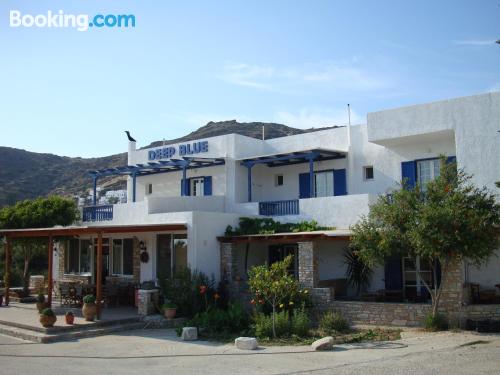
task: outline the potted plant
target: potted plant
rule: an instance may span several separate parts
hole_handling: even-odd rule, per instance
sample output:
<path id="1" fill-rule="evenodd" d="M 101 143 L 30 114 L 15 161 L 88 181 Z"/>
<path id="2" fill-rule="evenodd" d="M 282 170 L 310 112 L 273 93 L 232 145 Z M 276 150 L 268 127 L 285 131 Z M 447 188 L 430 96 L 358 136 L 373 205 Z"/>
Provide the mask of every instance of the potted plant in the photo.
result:
<path id="1" fill-rule="evenodd" d="M 164 313 L 165 318 L 169 320 L 174 318 L 176 314 L 177 306 L 176 304 L 171 302 L 168 302 L 163 305 Z"/>
<path id="2" fill-rule="evenodd" d="M 67 313 L 66 311 L 65 318 L 66 324 L 71 325 L 73 325 L 74 321 L 74 316 L 73 312 L 69 311 Z"/>
<path id="3" fill-rule="evenodd" d="M 87 321 L 93 321 L 97 312 L 97 307 L 95 303 L 96 299 L 95 296 L 89 294 L 83 297 L 83 301 L 82 314 Z"/>
<path id="4" fill-rule="evenodd" d="M 43 312 L 41 311 L 48 307 L 45 301 L 45 296 L 43 293 L 39 293 L 37 297 L 36 308 L 37 308 L 39 313 Z"/>
<path id="5" fill-rule="evenodd" d="M 41 311 L 40 318 L 39 320 L 43 327 L 47 328 L 49 327 L 53 327 L 57 319 L 57 318 L 52 309 L 48 308 L 46 308 Z"/>

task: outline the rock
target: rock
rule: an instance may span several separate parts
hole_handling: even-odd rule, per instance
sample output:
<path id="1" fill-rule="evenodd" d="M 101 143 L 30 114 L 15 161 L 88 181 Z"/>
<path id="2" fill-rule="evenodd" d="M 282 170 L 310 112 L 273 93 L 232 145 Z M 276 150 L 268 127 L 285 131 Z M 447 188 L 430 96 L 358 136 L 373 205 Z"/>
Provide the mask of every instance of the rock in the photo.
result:
<path id="1" fill-rule="evenodd" d="M 329 336 L 322 338 L 312 343 L 311 346 L 313 350 L 318 351 L 331 350 L 333 346 L 334 341 L 333 337 Z"/>
<path id="2" fill-rule="evenodd" d="M 256 339 L 257 338 L 249 337 L 239 337 L 235 339 L 235 345 L 238 349 L 245 350 L 253 350 L 257 349 L 258 343 Z"/>
<path id="3" fill-rule="evenodd" d="M 195 327 L 183 327 L 181 336 L 182 340 L 187 341 L 193 341 L 198 339 L 198 335 L 197 328 Z"/>

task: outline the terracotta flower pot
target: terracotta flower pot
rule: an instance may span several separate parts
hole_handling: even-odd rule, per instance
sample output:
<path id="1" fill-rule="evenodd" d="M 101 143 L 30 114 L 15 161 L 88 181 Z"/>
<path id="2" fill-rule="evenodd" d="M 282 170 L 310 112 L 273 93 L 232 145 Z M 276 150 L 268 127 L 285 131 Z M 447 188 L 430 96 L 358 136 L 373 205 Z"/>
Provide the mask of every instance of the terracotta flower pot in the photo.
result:
<path id="1" fill-rule="evenodd" d="M 97 307 L 95 303 L 90 303 L 92 304 L 86 303 L 85 302 L 82 308 L 82 314 L 87 321 L 93 321 L 97 312 Z"/>
<path id="2" fill-rule="evenodd" d="M 40 316 L 39 320 L 42 326 L 46 328 L 50 327 L 54 327 L 53 326 L 57 320 L 57 317 L 54 315 L 50 316 L 46 315 L 40 315 Z"/>
<path id="3" fill-rule="evenodd" d="M 175 317 L 177 308 L 165 308 L 164 313 L 165 318 L 168 319 L 173 319 Z"/>
<path id="4" fill-rule="evenodd" d="M 75 324 L 74 323 L 74 315 L 65 315 L 65 318 L 66 324 L 71 325 Z"/>

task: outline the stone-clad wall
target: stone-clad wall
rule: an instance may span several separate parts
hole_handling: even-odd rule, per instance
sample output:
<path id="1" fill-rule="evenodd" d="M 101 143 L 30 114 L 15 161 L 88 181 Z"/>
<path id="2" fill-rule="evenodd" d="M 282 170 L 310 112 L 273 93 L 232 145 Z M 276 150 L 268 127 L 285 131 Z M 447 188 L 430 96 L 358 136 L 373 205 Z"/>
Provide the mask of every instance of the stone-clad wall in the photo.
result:
<path id="1" fill-rule="evenodd" d="M 431 312 L 431 305 L 427 304 L 391 303 L 353 301 L 352 301 L 332 301 L 328 306 L 329 309 L 340 312 L 349 322 L 354 323 L 382 325 L 407 326 L 421 326 L 426 315 Z"/>
<path id="2" fill-rule="evenodd" d="M 466 315 L 468 319 L 477 320 L 484 320 L 488 319 L 493 320 L 500 320 L 500 304 L 490 304 L 492 305 L 485 304 L 480 305 L 470 305 L 465 307 Z"/>

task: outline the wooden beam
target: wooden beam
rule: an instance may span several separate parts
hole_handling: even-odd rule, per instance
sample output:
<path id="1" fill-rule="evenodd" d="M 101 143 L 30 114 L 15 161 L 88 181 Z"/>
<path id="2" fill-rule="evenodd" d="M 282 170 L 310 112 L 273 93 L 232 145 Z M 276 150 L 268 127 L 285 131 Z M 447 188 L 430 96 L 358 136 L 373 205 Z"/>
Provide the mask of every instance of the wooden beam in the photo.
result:
<path id="1" fill-rule="evenodd" d="M 9 305 L 10 297 L 10 271 L 11 273 L 10 266 L 10 265 L 12 245 L 10 237 L 6 236 L 5 251 L 5 302 L 4 302 L 7 307 Z"/>
<path id="2" fill-rule="evenodd" d="M 52 303 L 53 281 L 53 241 L 52 236 L 49 236 L 48 241 L 48 274 L 47 301 L 49 307 L 52 307 Z"/>
<path id="3" fill-rule="evenodd" d="M 98 232 L 97 249 L 97 263 L 95 273 L 96 271 L 96 298 L 97 314 L 97 318 L 99 319 L 101 318 L 102 286 L 102 265 L 103 261 L 102 246 L 102 232 Z"/>

